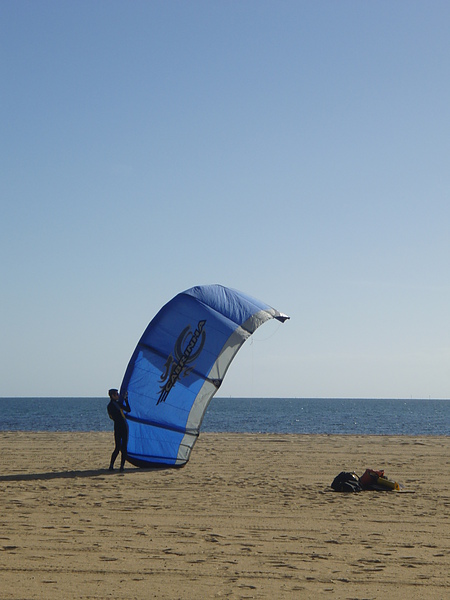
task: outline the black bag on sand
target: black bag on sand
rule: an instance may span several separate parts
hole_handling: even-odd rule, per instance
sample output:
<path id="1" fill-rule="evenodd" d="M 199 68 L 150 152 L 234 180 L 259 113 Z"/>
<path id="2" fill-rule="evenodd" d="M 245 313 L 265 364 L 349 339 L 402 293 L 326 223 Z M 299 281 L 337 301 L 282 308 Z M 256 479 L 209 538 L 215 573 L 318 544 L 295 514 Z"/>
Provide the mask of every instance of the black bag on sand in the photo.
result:
<path id="1" fill-rule="evenodd" d="M 354 473 L 346 472 L 342 472 L 336 476 L 330 486 L 336 491 L 341 492 L 359 492 L 363 489 L 360 484 L 359 477 Z"/>

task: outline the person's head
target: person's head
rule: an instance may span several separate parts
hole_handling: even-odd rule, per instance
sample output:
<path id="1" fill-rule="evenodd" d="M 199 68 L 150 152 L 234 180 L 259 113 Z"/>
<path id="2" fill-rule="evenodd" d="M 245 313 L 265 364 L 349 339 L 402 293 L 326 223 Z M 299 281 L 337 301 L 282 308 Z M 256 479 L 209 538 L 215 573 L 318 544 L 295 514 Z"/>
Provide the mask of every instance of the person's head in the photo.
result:
<path id="1" fill-rule="evenodd" d="M 114 388 L 113 388 L 108 391 L 109 396 L 111 399 L 115 399 L 117 398 L 119 394 L 118 395 L 118 390 Z"/>

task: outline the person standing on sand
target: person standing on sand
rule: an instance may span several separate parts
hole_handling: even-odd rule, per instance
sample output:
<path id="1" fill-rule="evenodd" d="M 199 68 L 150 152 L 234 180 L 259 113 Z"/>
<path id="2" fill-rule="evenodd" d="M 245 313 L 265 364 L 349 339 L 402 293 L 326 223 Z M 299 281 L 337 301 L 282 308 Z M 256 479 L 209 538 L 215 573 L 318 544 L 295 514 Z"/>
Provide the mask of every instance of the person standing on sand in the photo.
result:
<path id="1" fill-rule="evenodd" d="M 118 390 L 113 388 L 108 391 L 110 401 L 107 406 L 107 411 L 109 416 L 114 422 L 114 431 L 115 447 L 112 453 L 109 470 L 114 470 L 114 463 L 120 451 L 121 453 L 121 461 L 120 470 L 123 471 L 127 455 L 128 428 L 124 414 L 124 412 L 130 412 L 130 406 L 128 400 L 128 394 L 126 393 L 122 399 L 119 396 Z"/>

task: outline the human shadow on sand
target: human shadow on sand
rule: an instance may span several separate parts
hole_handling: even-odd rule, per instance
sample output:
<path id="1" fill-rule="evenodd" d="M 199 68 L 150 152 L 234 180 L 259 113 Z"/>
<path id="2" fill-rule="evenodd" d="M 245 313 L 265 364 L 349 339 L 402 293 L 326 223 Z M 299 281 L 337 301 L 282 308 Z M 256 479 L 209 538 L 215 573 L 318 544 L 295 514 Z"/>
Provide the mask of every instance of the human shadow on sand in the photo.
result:
<path id="1" fill-rule="evenodd" d="M 57 479 L 66 479 L 87 478 L 120 475 L 142 472 L 157 471 L 162 471 L 161 467 L 154 468 L 135 468 L 125 469 L 124 471 L 104 469 L 88 470 L 81 470 L 39 473 L 21 473 L 6 475 L 0 475 L 0 482 L 17 481 L 41 481 Z"/>

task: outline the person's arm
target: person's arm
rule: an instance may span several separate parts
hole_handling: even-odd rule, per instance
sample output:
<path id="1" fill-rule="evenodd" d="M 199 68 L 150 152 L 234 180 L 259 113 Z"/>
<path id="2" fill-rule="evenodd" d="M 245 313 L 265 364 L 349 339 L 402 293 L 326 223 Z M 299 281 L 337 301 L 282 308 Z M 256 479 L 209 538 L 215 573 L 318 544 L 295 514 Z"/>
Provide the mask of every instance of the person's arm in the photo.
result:
<path id="1" fill-rule="evenodd" d="M 128 392 L 125 392 L 124 396 L 122 398 L 122 408 L 124 412 L 130 412 L 131 410 L 128 399 Z"/>

